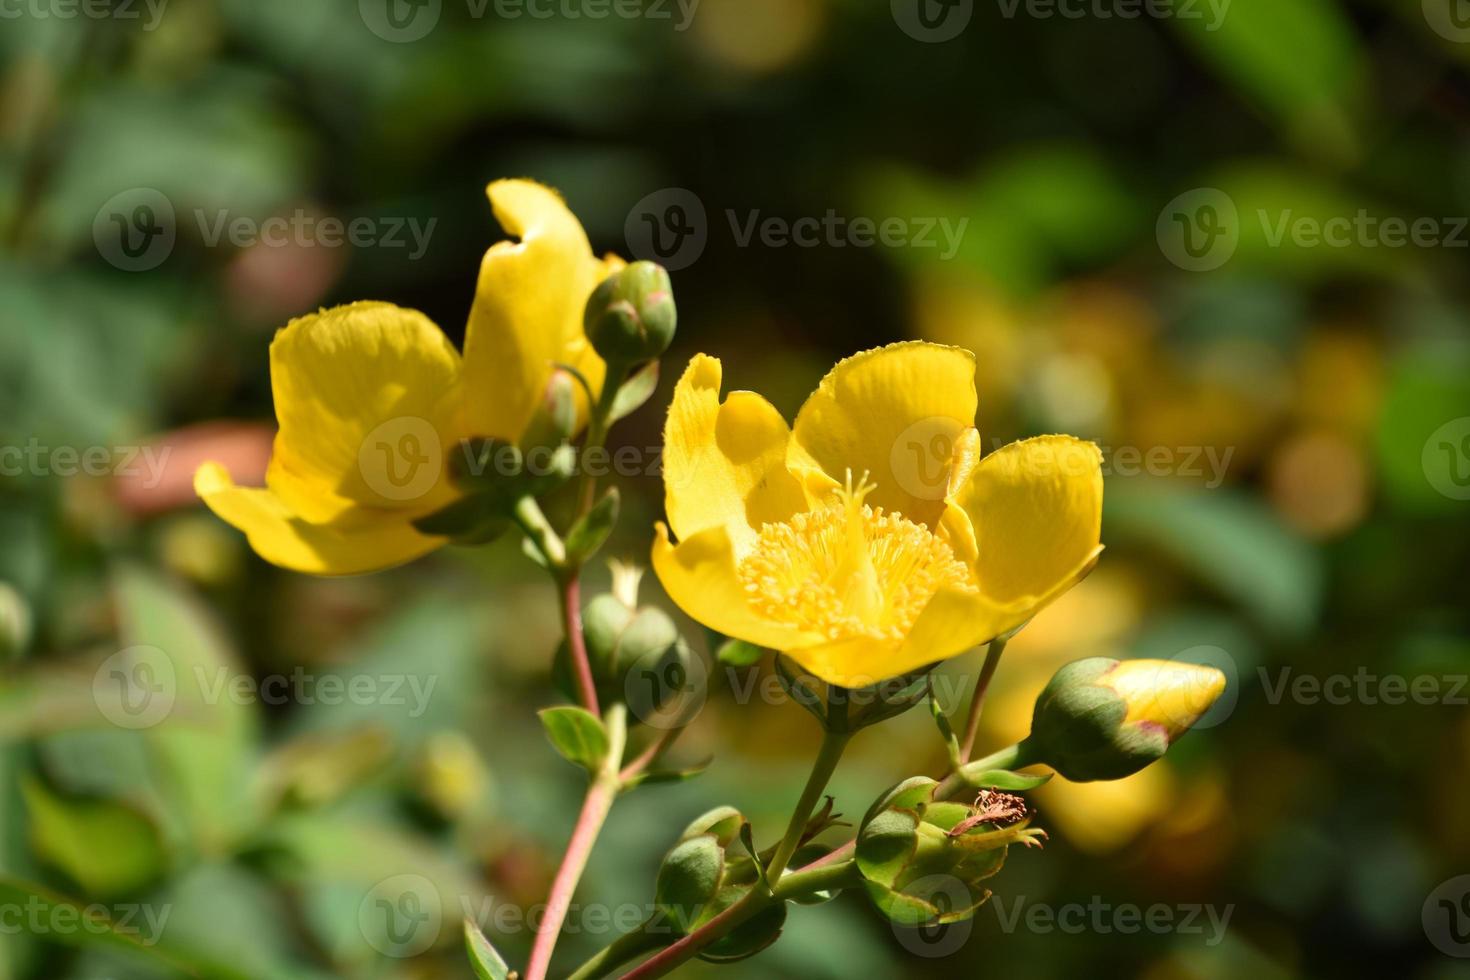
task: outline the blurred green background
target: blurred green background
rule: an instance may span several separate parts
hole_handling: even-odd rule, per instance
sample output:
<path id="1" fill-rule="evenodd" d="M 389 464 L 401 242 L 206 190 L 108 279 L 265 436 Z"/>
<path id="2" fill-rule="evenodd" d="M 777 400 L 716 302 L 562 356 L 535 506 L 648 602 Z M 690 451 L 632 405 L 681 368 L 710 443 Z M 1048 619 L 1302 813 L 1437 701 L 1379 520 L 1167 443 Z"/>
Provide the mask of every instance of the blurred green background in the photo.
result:
<path id="1" fill-rule="evenodd" d="M 371 297 L 422 309 L 460 341 L 482 251 L 499 236 L 482 189 L 495 176 L 529 175 L 561 188 L 598 249 L 665 260 L 673 269 L 682 325 L 653 402 L 613 431 L 612 444 L 656 448 L 671 381 L 696 350 L 723 358 L 727 386 L 762 390 L 790 417 L 834 359 L 877 344 L 919 336 L 977 352 L 984 446 L 1055 430 L 1095 439 L 1108 451 L 1103 557 L 1099 570 L 1010 644 L 987 712 L 987 745 L 1023 734 L 1030 701 L 1057 664 L 1094 653 L 1215 662 L 1232 676 L 1227 702 L 1156 766 L 1119 784 L 1049 785 L 1036 795 L 1047 851 L 1014 854 L 974 922 L 941 935 L 894 932 L 855 895 L 793 913 L 784 939 L 757 959 L 686 975 L 829 978 L 963 975 L 1180 977 L 1469 976 L 1470 812 L 1470 605 L 1470 289 L 1470 22 L 1460 0 L 1243 0 L 1143 7 L 1117 2 L 713 0 L 624 4 L 432 0 L 172 0 L 165 4 L 23 0 L 0 11 L 0 574 L 7 657 L 0 680 L 0 978 L 468 977 L 456 934 L 463 900 L 516 962 L 530 946 L 516 912 L 542 902 L 583 785 L 546 744 L 531 708 L 559 698 L 545 678 L 558 627 L 552 591 L 513 543 L 444 552 L 389 574 L 321 581 L 272 569 L 192 500 L 191 469 L 208 455 L 257 482 L 269 452 L 271 331 L 315 307 Z M 687 820 L 716 802 L 740 806 L 765 838 L 778 834 L 817 742 L 812 719 L 792 704 L 736 703 L 747 672 L 718 670 L 677 758 L 715 760 L 696 781 L 641 790 L 617 806 L 578 896 L 583 908 L 647 904 L 657 862 Z M 129 731 L 98 716 L 109 656 L 144 644 L 214 678 L 308 678 L 316 695 L 183 703 L 161 724 Z M 899 777 L 941 770 L 944 752 L 923 710 L 859 737 L 833 788 L 850 818 Z M 405 873 L 425 877 L 446 900 L 438 943 L 412 959 L 385 955 L 364 922 L 377 884 Z M 40 929 L 15 927 L 41 892 L 136 917 L 148 948 L 48 916 Z M 651 473 L 620 480 L 626 504 L 610 553 L 644 561 L 662 490 Z M 802 244 L 743 235 L 751 221 L 900 220 L 886 246 L 827 231 Z M 1014 924 L 1015 910 L 1107 907 L 1078 930 Z M 612 937 L 576 914 L 557 961 L 569 967 Z M 321 685 L 400 678 L 398 695 L 355 704 Z M 1159 904 L 1176 927 L 1123 933 L 1111 913 Z M 276 216 L 308 229 L 266 241 L 217 231 Z M 368 229 L 358 245 L 327 242 L 331 218 Z M 1289 686 L 1351 678 L 1333 697 Z M 973 654 L 942 668 L 957 683 L 978 667 Z M 1386 217 L 1424 232 L 1396 245 Z M 1420 685 L 1419 704 L 1384 678 Z"/>

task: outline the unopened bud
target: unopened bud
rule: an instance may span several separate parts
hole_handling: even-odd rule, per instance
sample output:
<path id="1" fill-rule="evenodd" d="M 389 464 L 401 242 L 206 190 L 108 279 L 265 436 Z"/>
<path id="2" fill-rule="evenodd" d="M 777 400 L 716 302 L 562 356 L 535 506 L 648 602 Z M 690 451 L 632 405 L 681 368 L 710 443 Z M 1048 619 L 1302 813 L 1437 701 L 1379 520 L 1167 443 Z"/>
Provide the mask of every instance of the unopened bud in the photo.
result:
<path id="1" fill-rule="evenodd" d="M 1128 776 L 1163 756 L 1170 744 L 1197 722 L 1225 690 L 1226 676 L 1215 668 L 1184 662 L 1145 659 L 1120 661 L 1109 658 L 1089 658 L 1066 665 L 1057 672 L 1037 700 L 1027 750 L 1028 757 L 1051 766 L 1064 777 L 1072 781 L 1111 780 Z"/>
<path id="2" fill-rule="evenodd" d="M 29 605 L 19 592 L 7 583 L 0 582 L 0 663 L 11 661 L 23 655 L 30 642 L 31 632 L 31 617 Z"/>
<path id="3" fill-rule="evenodd" d="M 638 261 L 629 265 L 602 282 L 594 291 L 586 306 L 584 323 L 586 335 L 599 355 L 608 362 L 629 365 L 655 358 L 662 354 L 671 344 L 677 326 L 677 314 L 669 275 L 660 265 L 646 261 Z"/>

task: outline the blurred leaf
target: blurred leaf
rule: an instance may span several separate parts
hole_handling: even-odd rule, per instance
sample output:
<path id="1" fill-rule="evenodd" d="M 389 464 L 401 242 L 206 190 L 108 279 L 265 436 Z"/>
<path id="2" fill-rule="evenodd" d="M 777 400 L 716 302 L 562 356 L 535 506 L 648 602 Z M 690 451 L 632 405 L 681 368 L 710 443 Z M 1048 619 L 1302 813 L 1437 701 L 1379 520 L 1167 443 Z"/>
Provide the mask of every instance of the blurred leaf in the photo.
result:
<path id="1" fill-rule="evenodd" d="M 626 786 L 630 788 L 640 785 L 683 782 L 694 778 L 707 770 L 712 761 L 712 757 L 690 766 L 676 769 L 648 769 L 627 781 Z"/>
<path id="2" fill-rule="evenodd" d="M 90 895 L 107 896 L 129 891 L 157 877 L 163 871 L 166 861 L 156 828 L 139 813 L 120 804 L 101 801 L 63 799 L 52 794 L 39 780 L 29 776 L 22 779 L 22 790 L 29 813 L 32 842 L 39 856 L 63 870 Z"/>
<path id="3" fill-rule="evenodd" d="M 617 487 L 609 487 L 592 508 L 578 519 L 567 534 L 565 544 L 568 561 L 585 562 L 599 551 L 615 527 L 618 518 L 620 503 L 620 495 Z"/>
<path id="4" fill-rule="evenodd" d="M 464 930 L 467 953 L 472 967 L 478 980 L 507 980 L 512 971 L 472 919 L 466 917 L 464 921 Z"/>
<path id="5" fill-rule="evenodd" d="M 152 573 L 135 566 L 124 566 L 115 573 L 113 585 L 118 607 L 122 645 L 155 647 L 165 653 L 175 672 L 176 700 L 167 719 L 141 733 L 167 775 L 161 782 L 196 846 L 209 853 L 224 850 L 251 828 L 259 816 L 249 789 L 257 757 L 258 718 L 256 702 L 232 697 L 229 685 L 244 673 L 218 627 L 194 599 Z"/>
<path id="6" fill-rule="evenodd" d="M 719 662 L 734 667 L 747 667 L 758 663 L 765 653 L 765 649 L 743 640 L 731 638 L 725 640 L 719 647 L 716 655 Z"/>
<path id="7" fill-rule="evenodd" d="M 548 737 L 552 744 L 565 759 L 595 775 L 603 766 L 610 748 L 607 732 L 601 720 L 583 708 L 571 706 L 562 706 L 541 710 L 538 714 Z"/>
<path id="8" fill-rule="evenodd" d="M 1217 16 L 1167 18 L 1195 47 L 1196 53 L 1262 107 L 1277 117 L 1291 136 L 1307 149 L 1352 150 L 1354 113 L 1366 79 L 1353 28 L 1341 9 L 1327 0 L 1237 0 L 1221 8 Z"/>
<path id="9" fill-rule="evenodd" d="M 1384 487 L 1394 506 L 1413 514 L 1447 514 L 1462 511 L 1466 502 L 1444 491 L 1459 491 L 1451 467 L 1470 466 L 1457 443 L 1470 431 L 1469 423 L 1456 430 L 1454 420 L 1470 417 L 1470 344 L 1461 341 L 1419 344 L 1403 350 L 1392 363 L 1375 441 Z M 1436 438 L 1441 445 L 1430 444 Z"/>
<path id="10" fill-rule="evenodd" d="M 1321 558 L 1316 550 L 1280 523 L 1258 500 L 1218 489 L 1189 491 L 1145 487 L 1115 479 L 1108 482 L 1104 540 L 1130 539 L 1145 542 L 1165 551 L 1202 581 L 1243 606 L 1267 627 L 1290 634 L 1301 634 L 1312 626 L 1318 614 L 1324 582 Z"/>

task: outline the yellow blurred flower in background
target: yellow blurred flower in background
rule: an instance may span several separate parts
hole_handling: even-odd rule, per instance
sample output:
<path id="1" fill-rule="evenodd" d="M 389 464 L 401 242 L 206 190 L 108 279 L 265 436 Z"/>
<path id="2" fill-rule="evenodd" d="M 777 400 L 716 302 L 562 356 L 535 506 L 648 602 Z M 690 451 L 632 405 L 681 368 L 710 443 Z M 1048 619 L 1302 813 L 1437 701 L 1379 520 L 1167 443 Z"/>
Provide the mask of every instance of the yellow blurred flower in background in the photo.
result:
<path id="1" fill-rule="evenodd" d="M 583 308 L 596 285 L 623 265 L 617 258 L 597 259 L 578 221 L 555 191 L 528 180 L 498 180 L 487 192 L 498 221 L 518 241 L 500 241 L 485 254 L 468 323 L 463 357 L 437 326 L 418 312 L 379 302 L 359 302 L 295 319 L 271 342 L 272 391 L 279 425 L 264 488 L 238 487 L 223 464 L 209 461 L 195 472 L 195 490 L 216 514 L 245 533 L 256 552 L 272 563 L 311 574 L 338 575 L 375 571 L 414 559 L 444 544 L 447 539 L 418 532 L 413 523 L 455 501 L 460 494 L 446 477 L 447 460 L 461 439 L 478 435 L 516 442 L 526 430 L 557 362 L 579 369 L 597 391 L 605 368 L 583 334 Z"/>
<path id="2" fill-rule="evenodd" d="M 721 401 L 721 363 L 705 355 L 694 357 L 675 390 L 665 433 L 665 493 L 669 527 L 659 524 L 652 563 L 667 592 L 690 616 L 716 631 L 783 652 L 828 683 L 852 687 L 875 683 L 962 652 L 1019 626 L 1090 571 L 1099 553 L 1102 484 L 1099 452 L 1093 444 L 1063 435 L 1018 441 L 980 459 L 973 354 L 958 348 L 912 341 L 864 352 L 838 362 L 804 404 L 791 428 L 764 397 L 740 390 Z"/>

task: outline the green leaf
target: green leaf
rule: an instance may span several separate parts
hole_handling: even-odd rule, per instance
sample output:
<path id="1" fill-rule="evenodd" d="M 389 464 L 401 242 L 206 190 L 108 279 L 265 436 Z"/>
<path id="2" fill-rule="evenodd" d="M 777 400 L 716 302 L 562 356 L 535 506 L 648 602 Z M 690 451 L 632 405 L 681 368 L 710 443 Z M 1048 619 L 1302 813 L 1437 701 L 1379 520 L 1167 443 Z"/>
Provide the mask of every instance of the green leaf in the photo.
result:
<path id="1" fill-rule="evenodd" d="M 472 968 L 478 980 L 507 980 L 511 973 L 510 968 L 471 918 L 466 917 L 464 921 L 464 930 L 467 954 Z"/>
<path id="2" fill-rule="evenodd" d="M 589 774 L 596 774 L 604 765 L 610 748 L 608 735 L 601 719 L 582 708 L 573 706 L 563 706 L 541 710 L 539 715 L 549 739 L 560 754 L 569 761 L 587 770 Z"/>
<path id="3" fill-rule="evenodd" d="M 659 377 L 659 361 L 655 359 L 650 361 L 628 378 L 619 389 L 611 408 L 608 421 L 612 423 L 627 416 L 643 405 L 652 395 L 656 389 Z"/>
<path id="4" fill-rule="evenodd" d="M 747 667 L 756 664 L 764 655 L 765 649 L 743 640 L 731 638 L 725 640 L 719 647 L 716 654 L 718 662 L 735 667 Z"/>
<path id="5" fill-rule="evenodd" d="M 23 779 L 21 787 L 29 817 L 31 840 L 37 854 L 51 864 L 62 869 L 90 895 L 107 896 L 126 892 L 152 881 L 165 869 L 166 860 L 156 828 L 140 814 L 116 802 L 65 799 L 51 793 L 41 781 L 29 776 Z"/>
<path id="6" fill-rule="evenodd" d="M 593 507 L 576 522 L 566 536 L 565 545 L 569 562 L 574 564 L 587 561 L 599 551 L 608 538 L 616 524 L 620 508 L 620 496 L 616 487 L 609 487 Z"/>
<path id="7" fill-rule="evenodd" d="M 959 769 L 960 776 L 966 784 L 975 788 L 991 788 L 1009 791 L 1027 791 L 1041 786 L 1052 778 L 1052 772 L 1038 775 L 1019 773 L 1001 769 L 978 770 L 974 763 Z"/>

